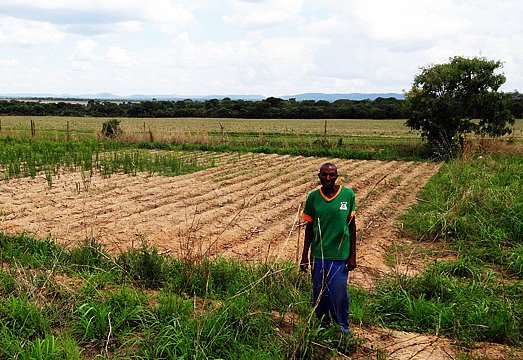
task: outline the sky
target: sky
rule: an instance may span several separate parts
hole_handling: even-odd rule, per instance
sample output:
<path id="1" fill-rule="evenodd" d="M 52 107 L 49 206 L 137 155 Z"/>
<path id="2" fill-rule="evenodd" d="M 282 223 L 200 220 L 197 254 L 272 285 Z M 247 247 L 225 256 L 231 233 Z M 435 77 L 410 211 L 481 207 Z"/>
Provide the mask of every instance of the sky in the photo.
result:
<path id="1" fill-rule="evenodd" d="M 80 95 L 107 92 L 121 96 L 142 95 L 242 95 L 281 96 L 312 92 L 331 93 L 378 93 L 407 91 L 422 67 L 448 62 L 452 56 L 480 57 L 503 62 L 502 71 L 508 79 L 500 90 L 523 92 L 523 1 L 513 0 L 263 0 L 0 0 L 0 94 L 41 93 Z"/>

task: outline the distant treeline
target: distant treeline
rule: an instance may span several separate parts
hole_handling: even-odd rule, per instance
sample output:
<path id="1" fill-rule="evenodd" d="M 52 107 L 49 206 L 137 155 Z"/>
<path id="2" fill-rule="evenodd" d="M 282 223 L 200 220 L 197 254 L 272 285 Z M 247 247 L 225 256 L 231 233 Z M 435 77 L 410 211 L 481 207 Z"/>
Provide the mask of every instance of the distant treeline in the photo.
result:
<path id="1" fill-rule="evenodd" d="M 394 98 L 377 98 L 373 100 L 354 100 L 342 99 L 331 102 L 323 100 L 311 100 L 297 101 L 293 99 L 286 100 L 272 97 L 260 101 L 232 100 L 230 98 L 196 101 L 189 99 L 177 101 L 159 101 L 121 102 L 90 100 L 83 104 L 63 101 L 51 102 L 8 100 L 0 100 L 0 115 L 43 116 L 70 116 L 160 118 L 192 117 L 211 118 L 249 118 L 320 119 L 324 118 L 341 119 L 400 119 L 405 118 L 404 101 Z M 513 99 L 512 112 L 516 118 L 523 118 L 523 94 L 516 92 L 511 94 Z"/>

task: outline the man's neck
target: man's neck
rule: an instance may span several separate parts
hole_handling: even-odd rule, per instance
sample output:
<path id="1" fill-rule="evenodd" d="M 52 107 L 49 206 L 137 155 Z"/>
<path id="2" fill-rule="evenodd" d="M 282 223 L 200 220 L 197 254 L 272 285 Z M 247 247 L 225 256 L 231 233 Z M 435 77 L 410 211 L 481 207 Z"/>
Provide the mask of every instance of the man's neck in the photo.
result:
<path id="1" fill-rule="evenodd" d="M 339 186 L 341 185 L 335 184 L 332 188 L 328 188 L 322 187 L 322 190 L 323 194 L 329 198 L 333 197 L 336 194 L 339 189 Z"/>

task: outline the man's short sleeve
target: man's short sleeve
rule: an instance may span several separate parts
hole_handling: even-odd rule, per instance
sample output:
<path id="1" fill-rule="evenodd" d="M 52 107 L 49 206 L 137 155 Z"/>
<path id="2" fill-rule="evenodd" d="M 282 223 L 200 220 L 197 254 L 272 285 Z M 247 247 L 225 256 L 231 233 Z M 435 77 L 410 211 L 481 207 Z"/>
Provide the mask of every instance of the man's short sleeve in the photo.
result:
<path id="1" fill-rule="evenodd" d="M 314 221 L 315 213 L 312 198 L 312 194 L 313 193 L 309 194 L 307 198 L 302 216 L 302 217 L 305 221 L 313 223 L 312 222 Z"/>
<path id="2" fill-rule="evenodd" d="M 351 205 L 349 217 L 349 219 L 355 216 L 356 214 L 356 203 L 355 194 L 353 190 L 351 189 L 350 188 L 351 192 L 351 202 L 350 200 Z"/>

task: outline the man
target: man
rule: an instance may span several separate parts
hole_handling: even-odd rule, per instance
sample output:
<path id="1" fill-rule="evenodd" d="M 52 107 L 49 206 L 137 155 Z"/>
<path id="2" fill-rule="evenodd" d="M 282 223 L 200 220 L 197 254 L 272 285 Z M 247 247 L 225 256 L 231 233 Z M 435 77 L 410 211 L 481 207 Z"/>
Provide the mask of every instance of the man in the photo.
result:
<path id="1" fill-rule="evenodd" d="M 313 295 L 316 315 L 321 321 L 323 326 L 327 326 L 333 319 L 344 333 L 349 333 L 349 298 L 347 290 L 348 272 L 356 269 L 356 252 L 355 195 L 352 189 L 336 184 L 337 175 L 337 167 L 332 163 L 325 163 L 321 167 L 318 175 L 321 183 L 321 188 L 313 191 L 308 195 L 302 216 L 307 223 L 305 230 L 305 240 L 300 267 L 302 271 L 306 272 L 309 264 L 308 252 L 310 247 L 310 263 L 312 267 Z"/>

